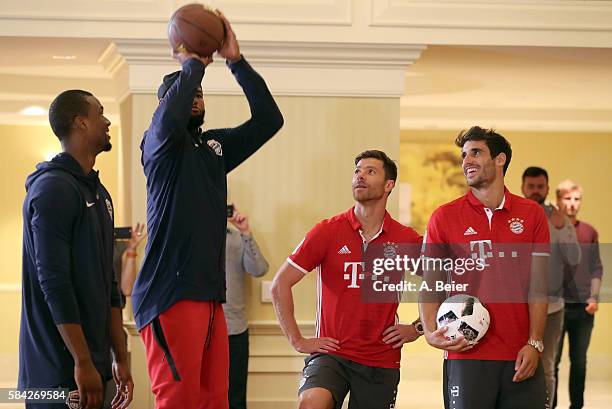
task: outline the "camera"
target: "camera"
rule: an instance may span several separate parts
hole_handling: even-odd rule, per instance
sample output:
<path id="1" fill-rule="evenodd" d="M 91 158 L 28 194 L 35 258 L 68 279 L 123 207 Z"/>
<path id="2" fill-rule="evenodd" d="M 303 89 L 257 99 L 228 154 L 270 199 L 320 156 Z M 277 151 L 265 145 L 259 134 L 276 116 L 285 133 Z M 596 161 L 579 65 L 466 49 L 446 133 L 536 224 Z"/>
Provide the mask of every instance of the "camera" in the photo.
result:
<path id="1" fill-rule="evenodd" d="M 117 240 L 127 240 L 131 239 L 132 233 L 132 227 L 115 227 L 114 230 L 114 239 Z"/>

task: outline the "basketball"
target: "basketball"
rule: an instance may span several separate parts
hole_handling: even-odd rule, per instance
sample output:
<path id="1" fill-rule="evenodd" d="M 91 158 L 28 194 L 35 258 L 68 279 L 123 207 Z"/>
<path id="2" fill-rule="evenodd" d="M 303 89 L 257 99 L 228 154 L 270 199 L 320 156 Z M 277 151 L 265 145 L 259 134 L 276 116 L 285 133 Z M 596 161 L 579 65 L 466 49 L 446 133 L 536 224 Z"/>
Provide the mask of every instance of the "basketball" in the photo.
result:
<path id="1" fill-rule="evenodd" d="M 178 9 L 172 16 L 168 25 L 168 38 L 173 50 L 178 51 L 185 50 L 203 57 L 210 56 L 222 46 L 225 33 L 224 25 L 222 21 L 215 11 L 201 4 L 188 4 Z"/>
<path id="2" fill-rule="evenodd" d="M 444 335 L 453 340 L 460 335 L 463 335 L 470 344 L 478 341 L 483 338 L 489 328 L 490 320 L 490 315 L 488 311 L 476 297 L 465 294 L 459 294 L 451 297 L 444 301 L 439 308 L 437 315 L 438 329 L 446 325 L 448 328 Z"/>

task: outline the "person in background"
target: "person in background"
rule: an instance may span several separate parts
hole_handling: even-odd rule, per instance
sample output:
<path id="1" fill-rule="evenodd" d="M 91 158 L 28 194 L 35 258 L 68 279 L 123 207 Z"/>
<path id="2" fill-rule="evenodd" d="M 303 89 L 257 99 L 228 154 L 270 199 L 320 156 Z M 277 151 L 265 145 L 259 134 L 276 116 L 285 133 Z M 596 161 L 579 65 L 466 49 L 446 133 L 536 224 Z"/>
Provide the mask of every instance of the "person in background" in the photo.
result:
<path id="1" fill-rule="evenodd" d="M 573 269 L 566 269 L 564 286 L 565 306 L 564 327 L 558 350 L 555 373 L 558 373 L 558 367 L 563 349 L 565 332 L 568 334 L 570 363 L 569 388 L 570 409 L 578 409 L 583 407 L 586 372 L 587 354 L 594 322 L 594 315 L 598 309 L 599 297 L 603 269 L 599 251 L 598 233 L 591 225 L 577 219 L 577 215 L 580 209 L 582 200 L 582 188 L 576 183 L 570 180 L 565 180 L 559 184 L 556 191 L 558 207 L 563 211 L 571 221 L 576 231 L 578 242 L 580 243 L 582 256 L 579 265 Z M 553 401 L 552 409 L 556 407 L 556 401 Z"/>
<path id="2" fill-rule="evenodd" d="M 257 243 L 252 235 L 247 215 L 239 212 L 235 205 L 229 205 L 228 210 L 228 221 L 234 228 L 228 226 L 226 238 L 226 280 L 227 284 L 226 301 L 222 306 L 226 317 L 229 343 L 229 409 L 245 409 L 248 371 L 249 346 L 248 322 L 245 306 L 245 280 L 247 273 L 257 278 L 262 276 L 269 270 L 269 264 L 262 254 Z"/>
<path id="3" fill-rule="evenodd" d="M 522 192 L 525 198 L 536 201 L 544 210 L 548 219 L 549 230 L 551 239 L 551 254 L 549 258 L 548 287 L 549 299 L 546 324 L 544 335 L 544 349 L 541 355 L 541 360 L 545 373 L 548 403 L 555 400 L 556 386 L 555 362 L 560 338 L 563 328 L 564 305 L 563 294 L 563 283 L 564 269 L 577 266 L 580 259 L 580 249 L 577 239 L 575 230 L 570 220 L 564 214 L 553 205 L 544 203 L 549 191 L 548 174 L 545 169 L 538 167 L 528 167 L 522 174 Z"/>
<path id="4" fill-rule="evenodd" d="M 138 247 L 142 241 L 148 235 L 144 231 L 144 223 L 138 223 L 132 229 L 129 239 L 116 238 L 113 257 L 113 261 L 116 272 L 120 273 L 117 278 L 123 298 L 123 302 L 125 305 L 125 297 L 131 295 L 134 283 L 138 272 L 137 260 L 137 251 Z"/>

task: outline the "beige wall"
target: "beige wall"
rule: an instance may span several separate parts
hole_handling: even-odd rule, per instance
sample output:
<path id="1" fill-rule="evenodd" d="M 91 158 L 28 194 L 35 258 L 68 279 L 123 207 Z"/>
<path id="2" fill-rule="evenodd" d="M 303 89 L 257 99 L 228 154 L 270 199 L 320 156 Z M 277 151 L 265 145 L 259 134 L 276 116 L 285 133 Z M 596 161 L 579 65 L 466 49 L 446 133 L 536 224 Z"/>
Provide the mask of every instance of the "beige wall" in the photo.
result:
<path id="1" fill-rule="evenodd" d="M 3 159 L 0 163 L 1 186 L 0 215 L 0 243 L 2 243 L 2 255 L 0 259 L 0 309 L 3 313 L 3 335 L 0 339 L 0 359 L 3 354 L 15 354 L 18 349 L 18 340 L 21 299 L 19 287 L 21 280 L 22 235 L 22 217 L 21 210 L 25 193 L 25 179 L 35 168 L 36 164 L 61 151 L 60 143 L 48 126 L 0 125 L 0 137 L 3 147 Z M 100 172 L 101 179 L 113 197 L 117 198 L 117 183 L 118 175 L 117 162 L 119 141 L 117 129 L 114 125 L 110 130 L 112 142 L 115 148 L 110 152 L 101 154 L 95 166 Z"/>
<path id="2" fill-rule="evenodd" d="M 228 176 L 229 199 L 250 216 L 252 227 L 264 254 L 270 263 L 270 271 L 263 278 L 247 280 L 249 319 L 254 320 L 276 320 L 271 303 L 260 303 L 260 281 L 272 279 L 276 271 L 309 229 L 317 222 L 349 208 L 352 204 L 351 183 L 354 157 L 363 150 L 374 148 L 383 149 L 395 159 L 399 154 L 399 99 L 378 98 L 282 97 L 276 99 L 285 118 L 285 125 L 279 133 L 252 157 Z M 133 95 L 121 104 L 122 113 L 131 114 L 122 125 L 122 132 L 126 135 L 123 145 L 132 148 L 130 155 L 133 166 L 124 165 L 133 179 L 132 188 L 127 188 L 132 197 L 132 215 L 144 215 L 146 206 L 145 183 L 140 164 L 139 145 L 142 133 L 147 127 L 158 100 L 152 95 Z M 237 125 L 251 116 L 245 98 L 241 96 L 227 96 L 206 95 L 206 128 L 228 127 Z M 313 276 L 309 276 L 296 289 L 296 317 L 300 320 L 314 320 L 315 293 Z M 391 197 L 389 209 L 396 213 L 398 196 L 395 192 Z"/>
<path id="3" fill-rule="evenodd" d="M 391 99 L 354 98 L 282 97 L 278 101 L 285 118 L 285 126 L 275 138 L 229 176 L 229 198 L 251 217 L 254 232 L 270 265 L 270 271 L 263 278 L 249 281 L 249 319 L 254 320 L 276 320 L 271 304 L 260 304 L 260 280 L 272 280 L 276 271 L 301 240 L 307 231 L 322 219 L 330 217 L 352 206 L 351 181 L 355 155 L 364 150 L 375 148 L 386 151 L 393 159 L 399 155 L 398 101 Z M 207 105 L 207 114 L 211 119 L 210 126 L 227 126 L 236 122 L 231 116 L 246 117 L 246 107 L 240 97 L 219 97 Z M 301 320 L 315 320 L 315 302 L 314 275 L 310 275 L 296 287 L 296 319 Z M 398 196 L 395 191 L 391 196 L 389 208 L 396 213 Z"/>

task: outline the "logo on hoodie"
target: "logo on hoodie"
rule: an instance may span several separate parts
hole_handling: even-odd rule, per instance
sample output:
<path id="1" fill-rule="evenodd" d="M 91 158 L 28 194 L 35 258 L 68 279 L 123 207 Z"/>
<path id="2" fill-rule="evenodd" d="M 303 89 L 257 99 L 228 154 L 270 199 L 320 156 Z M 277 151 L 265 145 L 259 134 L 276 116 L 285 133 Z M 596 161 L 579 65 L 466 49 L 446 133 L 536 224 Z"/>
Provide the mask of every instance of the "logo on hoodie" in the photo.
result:
<path id="1" fill-rule="evenodd" d="M 217 141 L 213 139 L 209 140 L 208 139 L 207 143 L 215 152 L 218 156 L 222 156 L 222 149 L 221 144 Z"/>
<path id="2" fill-rule="evenodd" d="M 106 197 L 105 201 L 107 209 L 108 210 L 110 219 L 113 220 L 113 208 L 111 203 L 109 199 L 107 198 Z"/>

